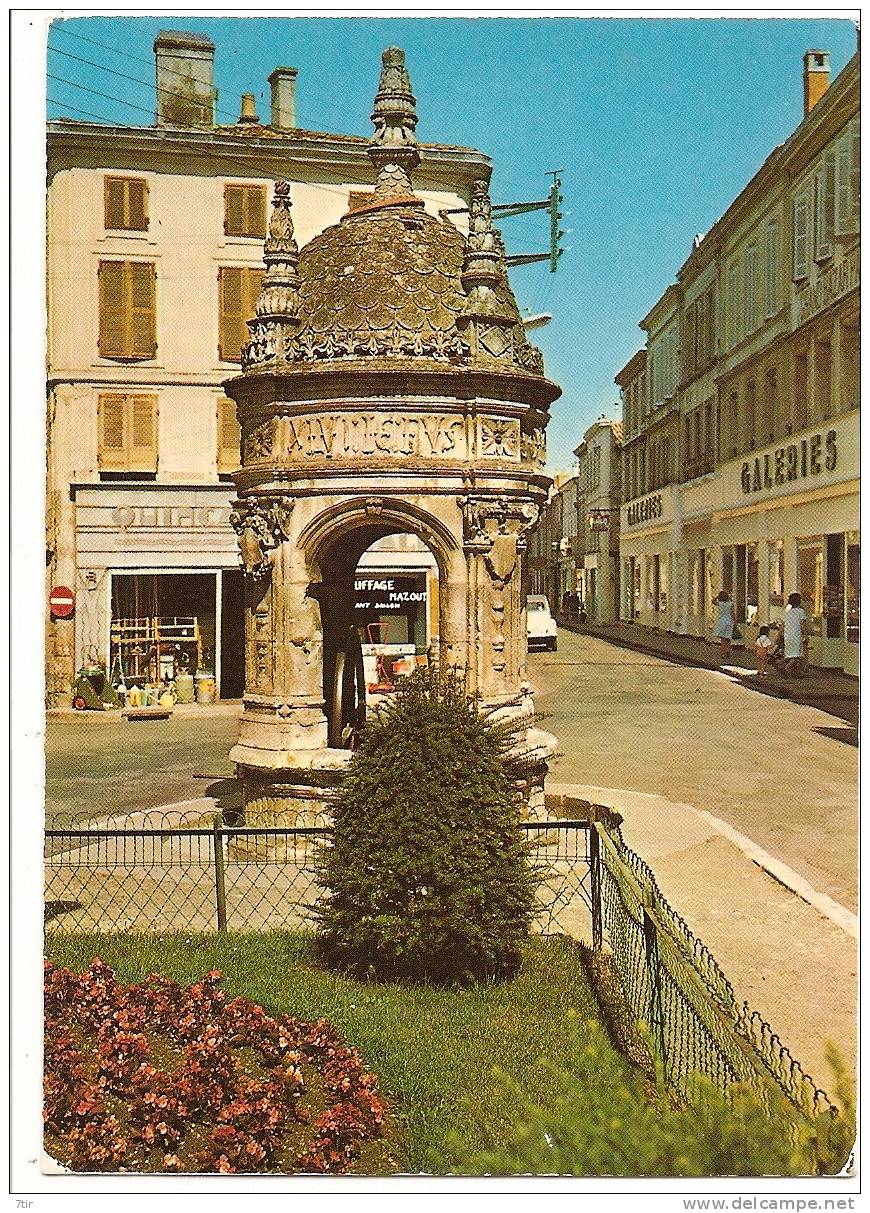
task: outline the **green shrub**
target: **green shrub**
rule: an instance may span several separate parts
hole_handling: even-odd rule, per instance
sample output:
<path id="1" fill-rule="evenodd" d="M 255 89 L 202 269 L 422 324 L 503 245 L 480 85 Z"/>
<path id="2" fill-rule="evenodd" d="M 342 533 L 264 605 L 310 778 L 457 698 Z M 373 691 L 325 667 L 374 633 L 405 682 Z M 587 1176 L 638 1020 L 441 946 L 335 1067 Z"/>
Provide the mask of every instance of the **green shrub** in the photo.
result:
<path id="1" fill-rule="evenodd" d="M 851 1114 L 820 1117 L 815 1129 L 799 1120 L 784 1099 L 768 1110 L 749 1086 L 733 1086 L 730 1102 L 711 1084 L 699 1080 L 693 1106 L 676 1108 L 662 1089 L 645 1097 L 636 1085 L 612 1072 L 606 1081 L 592 1084 L 543 1060 L 538 1064 L 558 1086 L 558 1094 L 543 1107 L 506 1074 L 500 1073 L 505 1108 L 510 1108 L 510 1120 L 487 1150 L 470 1148 L 458 1133 L 449 1134 L 442 1171 L 475 1175 L 676 1176 L 680 1177 L 836 1174 L 845 1164 L 853 1134 Z M 601 1027 L 591 1020 L 586 1024 L 587 1042 L 580 1049 L 578 1070 L 585 1072 L 608 1064 L 608 1050 Z"/>
<path id="2" fill-rule="evenodd" d="M 510 976 L 519 966 L 520 942 L 527 936 L 534 905 L 534 876 L 527 863 L 528 847 L 517 824 L 522 807 L 505 760 L 510 731 L 490 723 L 469 700 L 459 680 L 422 669 L 401 682 L 393 701 L 367 725 L 342 785 L 335 809 L 334 845 L 325 851 L 321 878 L 326 892 L 318 911 L 320 952 L 330 964 L 360 975 L 390 980 L 459 983 Z"/>

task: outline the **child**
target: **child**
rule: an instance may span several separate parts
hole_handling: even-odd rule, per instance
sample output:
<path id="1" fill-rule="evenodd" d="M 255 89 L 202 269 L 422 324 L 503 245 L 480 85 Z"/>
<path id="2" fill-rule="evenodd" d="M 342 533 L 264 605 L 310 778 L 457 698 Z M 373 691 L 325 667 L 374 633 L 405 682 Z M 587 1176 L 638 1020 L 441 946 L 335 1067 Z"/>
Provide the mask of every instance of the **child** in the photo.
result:
<path id="1" fill-rule="evenodd" d="M 770 629 L 768 625 L 763 625 L 759 627 L 759 631 L 755 646 L 755 651 L 758 664 L 758 677 L 766 677 L 766 667 L 770 650 L 772 646 L 772 642 L 769 635 Z"/>

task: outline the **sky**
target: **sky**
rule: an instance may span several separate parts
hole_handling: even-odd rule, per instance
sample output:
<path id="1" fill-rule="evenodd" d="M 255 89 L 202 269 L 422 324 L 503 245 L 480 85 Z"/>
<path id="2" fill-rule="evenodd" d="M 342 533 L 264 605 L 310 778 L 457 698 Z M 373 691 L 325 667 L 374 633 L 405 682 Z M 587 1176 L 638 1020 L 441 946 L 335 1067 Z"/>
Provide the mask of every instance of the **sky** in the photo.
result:
<path id="1" fill-rule="evenodd" d="M 419 113 L 419 140 L 471 146 L 494 160 L 491 194 L 496 204 L 546 198 L 550 171 L 561 169 L 566 250 L 554 275 L 546 263 L 511 269 L 512 287 L 523 312 L 552 314 L 552 322 L 531 334 L 544 353 L 546 374 L 563 388 L 548 430 L 549 471 L 569 471 L 584 431 L 597 417 L 620 417 L 614 376 L 644 341 L 638 325 L 689 255 L 693 236 L 710 228 L 775 147 L 789 136 L 802 119 L 802 55 L 809 48 L 829 50 L 833 78 L 856 51 L 855 22 L 845 18 L 477 17 L 256 17 L 88 17 L 54 21 L 48 36 L 48 116 L 92 117 L 134 125 L 151 125 L 154 105 L 153 39 L 162 28 L 207 33 L 214 42 L 218 122 L 236 121 L 242 92 L 254 92 L 262 121 L 269 121 L 269 74 L 276 65 L 297 66 L 297 124 L 308 129 L 367 135 L 383 47 L 403 46 Z M 547 250 L 550 218 L 542 212 L 501 223 L 509 254 Z"/>

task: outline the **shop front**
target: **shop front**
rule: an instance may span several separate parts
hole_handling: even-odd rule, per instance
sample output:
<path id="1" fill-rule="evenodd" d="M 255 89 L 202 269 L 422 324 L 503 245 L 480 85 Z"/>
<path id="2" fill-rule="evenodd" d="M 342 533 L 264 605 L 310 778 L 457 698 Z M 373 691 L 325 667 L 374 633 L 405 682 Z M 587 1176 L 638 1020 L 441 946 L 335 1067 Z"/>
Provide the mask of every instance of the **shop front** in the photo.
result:
<path id="1" fill-rule="evenodd" d="M 176 486 L 108 483 L 72 486 L 76 515 L 76 664 L 104 663 L 114 683 L 161 686 L 183 675 L 215 680 L 217 693 L 225 698 L 240 698 L 244 684 L 244 595 L 236 535 L 229 523 L 233 488 L 195 485 Z"/>
<path id="2" fill-rule="evenodd" d="M 675 605 L 671 591 L 675 537 L 674 533 L 679 524 L 675 503 L 675 488 L 667 487 L 623 505 L 620 531 L 621 591 L 621 618 L 647 627 L 675 630 Z"/>

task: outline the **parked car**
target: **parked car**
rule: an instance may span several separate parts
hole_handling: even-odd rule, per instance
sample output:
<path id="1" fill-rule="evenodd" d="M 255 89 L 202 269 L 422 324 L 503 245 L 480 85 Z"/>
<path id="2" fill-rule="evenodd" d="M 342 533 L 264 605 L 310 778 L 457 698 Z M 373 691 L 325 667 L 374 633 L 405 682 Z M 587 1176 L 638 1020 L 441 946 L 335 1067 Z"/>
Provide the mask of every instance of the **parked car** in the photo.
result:
<path id="1" fill-rule="evenodd" d="M 550 609 L 549 603 L 546 597 L 542 595 L 529 595 L 526 601 L 528 648 L 541 647 L 554 652 L 557 648 L 557 626 Z"/>

